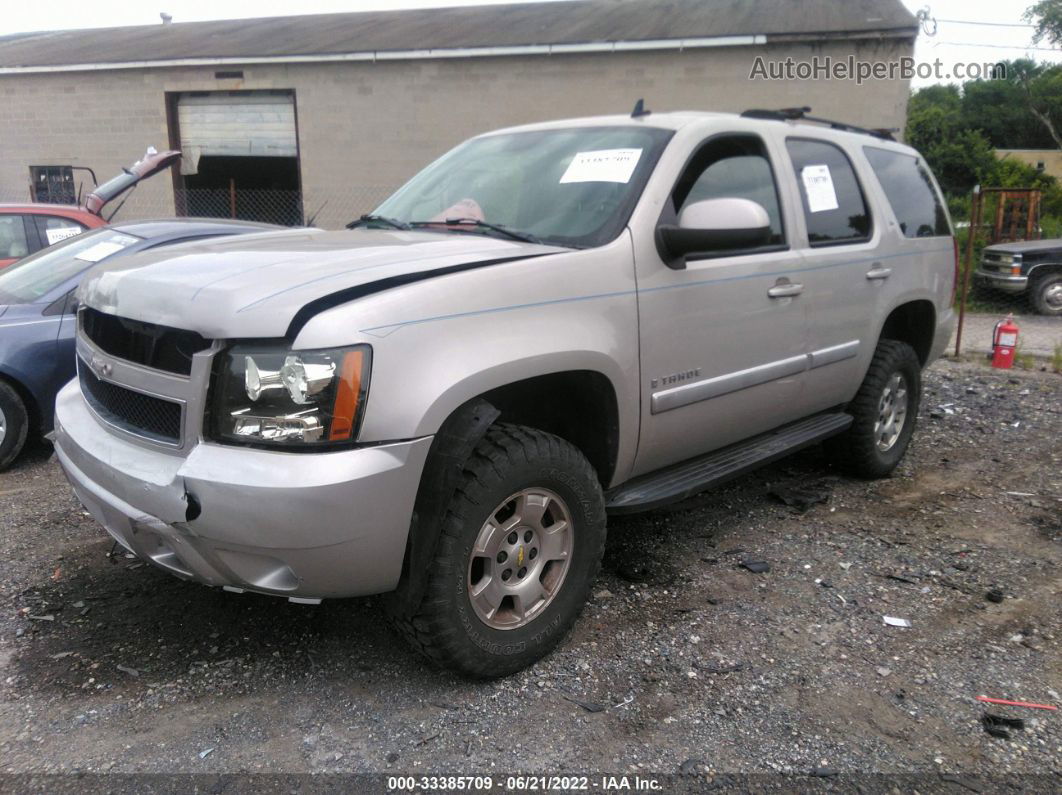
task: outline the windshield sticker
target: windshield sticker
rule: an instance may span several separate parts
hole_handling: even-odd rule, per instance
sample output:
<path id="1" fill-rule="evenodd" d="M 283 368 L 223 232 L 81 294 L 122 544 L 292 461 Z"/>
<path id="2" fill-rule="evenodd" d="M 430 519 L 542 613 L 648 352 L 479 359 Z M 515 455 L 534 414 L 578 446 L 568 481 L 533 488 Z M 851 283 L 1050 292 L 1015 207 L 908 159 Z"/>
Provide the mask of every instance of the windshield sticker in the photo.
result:
<path id="1" fill-rule="evenodd" d="M 46 230 L 46 234 L 48 245 L 52 245 L 62 240 L 78 235 L 83 231 L 80 227 L 74 226 L 69 227 L 55 228 L 50 228 Z"/>
<path id="2" fill-rule="evenodd" d="M 95 263 L 123 249 L 135 241 L 135 238 L 122 235 L 114 235 L 109 239 L 98 243 L 77 254 L 74 258 L 88 262 Z"/>
<path id="3" fill-rule="evenodd" d="M 576 153 L 560 180 L 560 184 L 591 182 L 628 183 L 639 160 L 643 150 L 639 148 L 626 148 L 580 152 Z"/>
<path id="4" fill-rule="evenodd" d="M 838 209 L 838 203 L 831 174 L 827 165 L 810 165 L 804 167 L 801 172 L 801 176 L 805 190 L 809 211 L 814 213 Z"/>

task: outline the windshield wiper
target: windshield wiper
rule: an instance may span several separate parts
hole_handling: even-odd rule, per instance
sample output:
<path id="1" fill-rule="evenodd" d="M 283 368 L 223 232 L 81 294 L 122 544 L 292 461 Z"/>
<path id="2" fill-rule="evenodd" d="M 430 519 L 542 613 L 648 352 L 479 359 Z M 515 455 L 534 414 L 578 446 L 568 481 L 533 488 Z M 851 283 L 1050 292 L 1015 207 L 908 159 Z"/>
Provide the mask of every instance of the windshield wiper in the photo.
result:
<path id="1" fill-rule="evenodd" d="M 370 224 L 374 222 L 380 223 L 393 228 L 401 230 L 408 230 L 413 227 L 409 224 L 395 219 L 380 215 L 370 214 L 363 214 L 360 218 L 350 222 L 346 226 L 347 229 L 352 229 Z"/>
<path id="2" fill-rule="evenodd" d="M 512 230 L 504 226 L 490 223 L 475 218 L 448 218 L 443 221 L 418 221 L 410 222 L 409 226 L 413 228 L 428 226 L 446 227 L 461 226 L 484 229 L 496 232 L 514 240 L 536 244 L 543 244 L 540 239 L 529 233 Z"/>

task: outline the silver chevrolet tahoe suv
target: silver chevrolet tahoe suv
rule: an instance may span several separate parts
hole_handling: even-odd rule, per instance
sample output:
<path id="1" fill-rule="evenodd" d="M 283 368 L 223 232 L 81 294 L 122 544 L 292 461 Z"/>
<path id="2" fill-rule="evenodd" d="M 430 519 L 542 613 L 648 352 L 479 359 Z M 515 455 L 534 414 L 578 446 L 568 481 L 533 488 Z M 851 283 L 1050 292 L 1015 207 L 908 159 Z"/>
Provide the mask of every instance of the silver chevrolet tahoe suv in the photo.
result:
<path id="1" fill-rule="evenodd" d="M 914 430 L 922 369 L 941 353 L 952 330 L 956 250 L 938 186 L 917 152 L 869 130 L 807 121 L 800 112 L 642 113 L 536 124 L 477 136 L 434 162 L 348 231 L 287 230 L 145 253 L 94 270 L 79 290 L 78 377 L 57 396 L 55 441 L 58 458 L 82 504 L 124 548 L 170 573 L 231 591 L 272 594 L 300 602 L 389 592 L 386 606 L 405 635 L 432 661 L 474 677 L 502 676 L 529 665 L 559 643 L 579 613 L 601 563 L 607 514 L 645 510 L 681 499 L 820 441 L 855 476 L 883 477 L 899 463 Z"/>

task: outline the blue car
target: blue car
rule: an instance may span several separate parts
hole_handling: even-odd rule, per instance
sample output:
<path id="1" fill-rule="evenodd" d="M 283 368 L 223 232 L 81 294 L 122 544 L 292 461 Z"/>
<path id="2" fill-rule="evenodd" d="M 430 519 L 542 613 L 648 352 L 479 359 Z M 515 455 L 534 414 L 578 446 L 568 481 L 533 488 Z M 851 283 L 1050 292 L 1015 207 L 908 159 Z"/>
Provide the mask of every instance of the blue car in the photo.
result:
<path id="1" fill-rule="evenodd" d="M 51 246 L 0 271 L 0 472 L 14 461 L 31 435 L 52 430 L 55 397 L 60 387 L 75 376 L 76 289 L 83 275 L 98 263 L 159 247 L 216 237 L 276 230 L 282 227 L 256 223 L 206 219 L 171 219 L 123 223 L 86 232 Z"/>

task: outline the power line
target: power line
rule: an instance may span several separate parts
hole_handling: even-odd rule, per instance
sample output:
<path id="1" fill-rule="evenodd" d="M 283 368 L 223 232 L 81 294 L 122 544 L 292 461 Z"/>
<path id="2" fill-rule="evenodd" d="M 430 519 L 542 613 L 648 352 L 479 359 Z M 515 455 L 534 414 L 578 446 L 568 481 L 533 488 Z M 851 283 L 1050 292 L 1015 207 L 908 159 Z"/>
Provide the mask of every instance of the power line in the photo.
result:
<path id="1" fill-rule="evenodd" d="M 1012 27 L 1033 28 L 1037 26 L 1026 23 L 1012 23 L 990 22 L 966 20 L 944 19 L 937 19 L 938 22 L 944 22 L 958 24 L 997 27 Z"/>
<path id="2" fill-rule="evenodd" d="M 1052 52 L 1062 54 L 1062 50 L 1052 48 L 1034 47 L 1030 47 L 1019 45 L 1003 45 L 982 43 L 962 42 L 953 42 L 941 41 L 936 43 L 938 45 L 943 45 L 988 48 L 1005 49 L 1044 52 Z"/>

